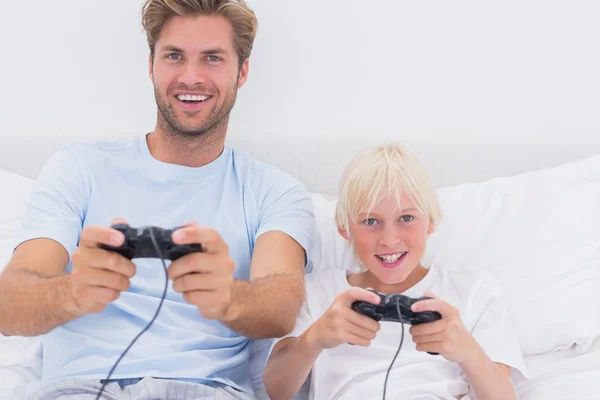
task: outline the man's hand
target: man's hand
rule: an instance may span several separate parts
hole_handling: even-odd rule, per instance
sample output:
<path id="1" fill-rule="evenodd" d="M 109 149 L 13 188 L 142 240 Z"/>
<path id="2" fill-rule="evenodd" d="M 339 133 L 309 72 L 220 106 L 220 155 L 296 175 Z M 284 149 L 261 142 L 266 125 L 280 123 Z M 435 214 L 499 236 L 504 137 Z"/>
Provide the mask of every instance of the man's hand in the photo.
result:
<path id="1" fill-rule="evenodd" d="M 119 298 L 121 292 L 129 290 L 130 285 L 130 279 L 135 273 L 136 268 L 132 262 L 118 253 L 107 251 L 99 248 L 100 244 L 119 246 L 123 244 L 124 238 L 122 233 L 111 228 L 90 225 L 84 228 L 81 235 L 79 246 L 72 257 L 72 291 L 77 309 L 73 311 L 79 316 L 101 312 L 107 304 Z M 122 220 L 113 220 L 112 223 L 123 222 Z"/>
<path id="2" fill-rule="evenodd" d="M 470 360 L 471 358 L 479 356 L 480 349 L 475 340 L 462 323 L 458 309 L 438 298 L 433 293 L 425 293 L 425 296 L 434 298 L 428 300 L 424 300 L 414 303 L 411 310 L 415 312 L 430 311 L 436 311 L 440 313 L 442 318 L 436 321 L 412 326 L 409 331 L 418 351 L 431 352 L 438 353 L 448 360 L 461 364 Z"/>
<path id="3" fill-rule="evenodd" d="M 307 329 L 305 336 L 307 340 L 313 347 L 321 350 L 326 349 L 333 348 L 345 343 L 362 346 L 369 346 L 376 335 L 380 328 L 380 323 L 351 309 L 352 303 L 357 300 L 369 302 L 375 304 L 379 304 L 381 298 L 374 293 L 358 287 L 353 287 L 338 295 L 331 306 L 326 310 L 324 314 Z"/>
<path id="4" fill-rule="evenodd" d="M 168 271 L 169 278 L 173 280 L 173 289 L 177 292 L 182 293 L 185 301 L 196 306 L 202 316 L 208 319 L 227 321 L 232 298 L 233 275 L 235 267 L 235 263 L 229 255 L 229 248 L 221 236 L 214 229 L 201 227 L 194 223 L 187 223 L 185 227 L 174 232 L 172 239 L 175 244 L 185 244 L 200 243 L 203 247 L 203 253 L 192 253 L 178 259 L 171 264 Z"/>

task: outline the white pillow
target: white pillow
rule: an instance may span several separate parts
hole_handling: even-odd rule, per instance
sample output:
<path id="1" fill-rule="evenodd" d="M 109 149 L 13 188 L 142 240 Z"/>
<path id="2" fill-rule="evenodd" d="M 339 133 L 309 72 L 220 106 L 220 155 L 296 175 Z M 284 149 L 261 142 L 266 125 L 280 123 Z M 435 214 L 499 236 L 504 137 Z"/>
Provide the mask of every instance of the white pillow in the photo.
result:
<path id="1" fill-rule="evenodd" d="M 5 267 L 11 255 L 21 228 L 21 221 L 24 215 L 28 198 L 32 188 L 33 181 L 29 179 L 0 169 L 0 193 L 2 193 L 0 200 L 0 272 Z"/>
<path id="2" fill-rule="evenodd" d="M 495 276 L 505 291 L 509 309 L 517 330 L 524 355 L 532 355 L 570 347 L 574 344 L 583 352 L 600 333 L 600 319 L 597 314 L 600 305 L 600 156 L 596 156 L 561 166 L 509 177 L 497 178 L 478 183 L 465 184 L 438 190 L 444 218 L 437 231 L 431 236 L 423 262 L 426 267 L 434 263 L 449 267 L 464 267 L 489 271 Z M 321 261 L 315 268 L 354 268 L 346 241 L 337 234 L 333 217 L 335 202 L 319 199 L 315 203 L 317 215 L 324 219 L 319 225 L 321 244 L 316 256 Z"/>
<path id="3" fill-rule="evenodd" d="M 0 392 L 9 397 L 16 399 L 25 397 L 25 388 L 27 384 L 40 378 L 41 372 L 41 342 L 40 338 L 6 337 L 0 335 Z M 0 169 L 0 192 L 2 196 L 0 200 L 0 271 L 2 271 L 8 262 L 19 237 L 21 223 L 33 182 L 29 179 Z"/>

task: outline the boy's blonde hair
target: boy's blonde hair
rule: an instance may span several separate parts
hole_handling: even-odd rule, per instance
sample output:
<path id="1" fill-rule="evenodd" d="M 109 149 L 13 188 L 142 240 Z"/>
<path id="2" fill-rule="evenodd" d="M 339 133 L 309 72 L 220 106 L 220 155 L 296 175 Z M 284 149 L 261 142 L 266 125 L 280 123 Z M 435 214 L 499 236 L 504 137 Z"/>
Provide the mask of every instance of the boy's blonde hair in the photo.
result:
<path id="1" fill-rule="evenodd" d="M 336 208 L 336 222 L 338 229 L 344 231 L 349 235 L 349 221 L 355 222 L 359 215 L 364 213 L 369 214 L 378 203 L 388 196 L 392 197 L 400 211 L 402 193 L 405 193 L 416 208 L 429 218 L 431 224 L 436 228 L 442 218 L 442 214 L 435 188 L 426 170 L 414 155 L 404 147 L 395 143 L 390 143 L 361 151 L 350 163 L 346 168 L 341 179 Z"/>

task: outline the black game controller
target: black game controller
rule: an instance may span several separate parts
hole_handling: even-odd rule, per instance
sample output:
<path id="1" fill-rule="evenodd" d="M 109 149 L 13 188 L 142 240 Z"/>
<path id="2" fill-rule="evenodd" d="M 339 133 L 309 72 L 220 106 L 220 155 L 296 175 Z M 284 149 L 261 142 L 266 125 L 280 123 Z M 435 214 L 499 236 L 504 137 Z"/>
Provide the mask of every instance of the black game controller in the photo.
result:
<path id="1" fill-rule="evenodd" d="M 441 319 L 441 315 L 437 312 L 433 311 L 413 312 L 410 307 L 415 303 L 422 300 L 431 299 L 430 297 L 422 297 L 414 299 L 400 294 L 392 294 L 388 295 L 382 294 L 373 290 L 368 290 L 380 296 L 381 302 L 377 305 L 363 301 L 356 301 L 352 304 L 351 308 L 355 311 L 377 321 L 384 321 L 399 322 L 412 325 L 418 325 L 423 323 L 432 322 Z M 428 353 L 434 355 L 438 355 L 438 353 Z"/>
<path id="2" fill-rule="evenodd" d="M 173 232 L 183 227 L 178 227 L 171 230 L 151 226 L 138 228 L 134 228 L 124 224 L 115 224 L 110 227 L 123 233 L 125 237 L 124 243 L 120 246 L 100 245 L 102 249 L 118 253 L 130 260 L 137 258 L 160 258 L 152 239 L 154 237 L 158 246 L 166 260 L 174 261 L 179 258 L 190 253 L 199 252 L 203 251 L 202 244 L 194 244 L 178 245 L 173 243 L 172 238 Z"/>

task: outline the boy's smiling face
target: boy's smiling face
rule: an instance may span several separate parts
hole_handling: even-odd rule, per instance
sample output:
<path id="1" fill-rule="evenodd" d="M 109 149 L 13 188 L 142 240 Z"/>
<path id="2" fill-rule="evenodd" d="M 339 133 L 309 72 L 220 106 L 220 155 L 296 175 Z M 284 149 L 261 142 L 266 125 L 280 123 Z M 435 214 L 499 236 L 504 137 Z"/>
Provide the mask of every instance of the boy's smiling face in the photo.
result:
<path id="1" fill-rule="evenodd" d="M 371 273 L 380 281 L 385 284 L 391 285 L 400 283 L 406 280 L 416 267 L 420 266 L 420 262 L 425 250 L 428 235 L 432 233 L 434 229 L 429 217 L 417 209 L 406 194 L 402 193 L 399 206 L 392 196 L 386 197 L 374 207 L 370 214 L 364 213 L 360 214 L 358 218 L 351 218 L 349 222 L 349 233 L 340 229 L 340 234 L 348 240 L 352 240 L 356 254 Z"/>

